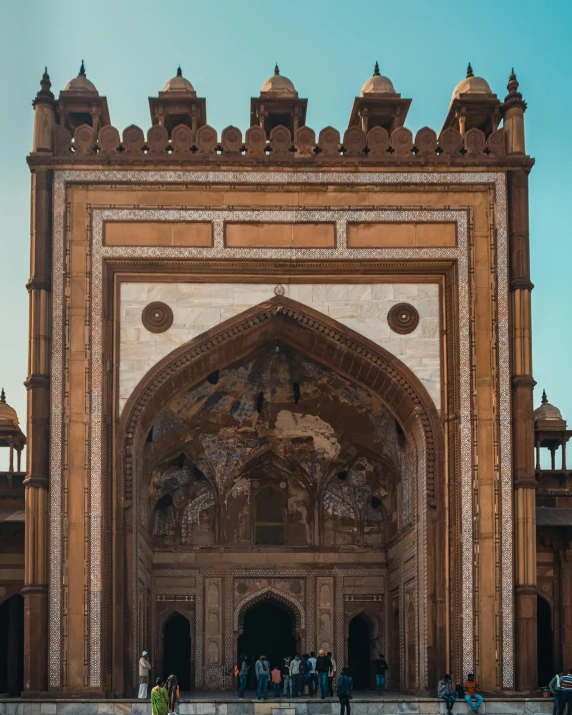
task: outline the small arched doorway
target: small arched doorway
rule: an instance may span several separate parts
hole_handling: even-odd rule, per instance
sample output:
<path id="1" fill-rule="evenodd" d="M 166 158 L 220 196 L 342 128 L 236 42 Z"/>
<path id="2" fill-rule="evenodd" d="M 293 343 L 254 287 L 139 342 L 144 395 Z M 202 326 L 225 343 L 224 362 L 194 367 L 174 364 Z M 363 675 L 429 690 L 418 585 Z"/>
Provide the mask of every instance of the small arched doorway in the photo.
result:
<path id="1" fill-rule="evenodd" d="M 186 617 L 175 611 L 169 617 L 164 625 L 163 658 L 163 674 L 165 678 L 174 673 L 178 679 L 180 691 L 189 691 L 191 687 L 191 644 L 190 623 Z"/>
<path id="2" fill-rule="evenodd" d="M 538 687 L 547 686 L 554 675 L 553 638 L 552 623 L 552 614 L 550 604 L 542 597 L 537 595 L 537 652 L 538 674 Z"/>
<path id="3" fill-rule="evenodd" d="M 254 664 L 261 654 L 265 654 L 273 668 L 277 664 L 279 668 L 285 656 L 293 656 L 298 650 L 295 619 L 293 613 L 282 603 L 270 597 L 254 604 L 243 613 L 241 631 L 237 644 L 237 662 L 241 655 L 246 655 L 250 666 L 248 683 L 249 687 L 254 687 L 255 683 Z"/>
<path id="4" fill-rule="evenodd" d="M 352 618 L 349 624 L 348 637 L 348 666 L 354 682 L 354 688 L 358 691 L 373 688 L 373 675 L 372 664 L 375 657 L 376 633 L 376 624 L 366 613 L 360 613 Z"/>
<path id="5" fill-rule="evenodd" d="M 24 654 L 24 603 L 22 595 L 16 594 L 4 601 L 0 606 L 0 694 L 6 693 L 11 697 L 19 697 L 24 687 L 24 666 L 23 662 Z"/>

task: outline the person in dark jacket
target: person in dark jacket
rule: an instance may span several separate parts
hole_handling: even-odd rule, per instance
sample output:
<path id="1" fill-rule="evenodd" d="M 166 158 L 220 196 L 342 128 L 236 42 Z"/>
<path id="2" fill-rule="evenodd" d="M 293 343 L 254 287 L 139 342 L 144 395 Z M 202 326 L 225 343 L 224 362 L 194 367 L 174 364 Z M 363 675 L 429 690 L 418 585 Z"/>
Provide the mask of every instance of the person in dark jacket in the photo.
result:
<path id="1" fill-rule="evenodd" d="M 375 671 L 376 675 L 376 690 L 379 694 L 383 693 L 385 686 L 385 682 L 386 672 L 389 668 L 384 655 L 380 654 L 378 658 L 374 660 Z"/>
<path id="2" fill-rule="evenodd" d="M 305 693 L 305 688 L 308 687 L 308 694 L 312 696 L 312 690 L 310 672 L 311 667 L 308 654 L 303 654 L 300 661 L 299 670 L 300 679 L 299 677 L 299 693 L 302 697 Z"/>
<path id="3" fill-rule="evenodd" d="M 320 650 L 316 662 L 316 669 L 320 691 L 320 698 L 325 700 L 328 695 L 328 674 L 332 664 L 330 658 L 325 654 L 324 650 Z"/>
<path id="4" fill-rule="evenodd" d="M 350 700 L 352 699 L 353 687 L 353 681 L 348 667 L 344 667 L 337 684 L 337 692 L 340 703 L 340 715 L 350 715 Z"/>

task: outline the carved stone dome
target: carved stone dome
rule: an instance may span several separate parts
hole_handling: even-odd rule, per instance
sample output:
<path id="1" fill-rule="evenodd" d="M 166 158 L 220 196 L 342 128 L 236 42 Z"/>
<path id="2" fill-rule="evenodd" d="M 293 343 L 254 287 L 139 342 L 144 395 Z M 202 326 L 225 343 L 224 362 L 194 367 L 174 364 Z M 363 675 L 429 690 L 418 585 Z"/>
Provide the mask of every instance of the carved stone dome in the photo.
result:
<path id="1" fill-rule="evenodd" d="M 19 428 L 19 423 L 16 411 L 9 405 L 6 402 L 4 389 L 2 389 L 0 393 L 0 426 L 7 427 Z"/>
<path id="2" fill-rule="evenodd" d="M 366 81 L 362 87 L 360 95 L 362 97 L 371 95 L 390 94 L 396 94 L 395 89 L 390 79 L 380 74 L 378 62 L 375 63 L 373 76 Z"/>
<path id="3" fill-rule="evenodd" d="M 278 65 L 276 65 L 273 75 L 265 81 L 261 88 L 261 93 L 268 94 L 272 94 L 277 96 L 290 97 L 298 97 L 297 92 L 292 82 L 286 77 L 280 75 Z"/>
<path id="4" fill-rule="evenodd" d="M 534 410 L 534 420 L 555 420 L 564 421 L 560 410 L 555 406 L 549 403 L 545 391 L 543 391 L 541 406 Z"/>
<path id="5" fill-rule="evenodd" d="M 182 71 L 180 65 L 177 70 L 176 76 L 167 81 L 167 82 L 163 88 L 162 92 L 190 92 L 195 93 L 194 87 L 192 86 L 191 82 L 182 76 Z"/>
<path id="6" fill-rule="evenodd" d="M 70 81 L 66 86 L 64 91 L 69 92 L 75 92 L 84 94 L 88 93 L 99 94 L 94 84 L 86 78 L 85 69 L 83 59 L 78 76 Z"/>
<path id="7" fill-rule="evenodd" d="M 452 100 L 458 99 L 461 94 L 475 94 L 494 95 L 487 81 L 480 77 L 474 75 L 470 63 L 468 66 L 466 78 L 459 82 L 453 91 Z"/>

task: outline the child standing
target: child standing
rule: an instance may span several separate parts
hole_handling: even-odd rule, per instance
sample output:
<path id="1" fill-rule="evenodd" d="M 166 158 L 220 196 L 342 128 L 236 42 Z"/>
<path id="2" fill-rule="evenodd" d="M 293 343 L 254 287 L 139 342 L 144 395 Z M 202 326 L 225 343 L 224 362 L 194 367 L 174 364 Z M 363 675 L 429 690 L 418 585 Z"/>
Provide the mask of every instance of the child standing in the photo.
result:
<path id="1" fill-rule="evenodd" d="M 274 668 L 271 672 L 271 681 L 273 685 L 273 690 L 275 698 L 280 696 L 280 687 L 282 676 L 280 669 L 278 667 L 274 667 Z"/>

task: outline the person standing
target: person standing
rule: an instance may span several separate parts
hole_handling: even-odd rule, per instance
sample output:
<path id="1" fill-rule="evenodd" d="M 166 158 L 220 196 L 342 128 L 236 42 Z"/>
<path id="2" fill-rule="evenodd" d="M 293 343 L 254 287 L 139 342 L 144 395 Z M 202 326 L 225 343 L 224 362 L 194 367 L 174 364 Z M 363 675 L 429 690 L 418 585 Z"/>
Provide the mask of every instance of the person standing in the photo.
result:
<path id="1" fill-rule="evenodd" d="M 320 696 L 323 701 L 328 695 L 328 674 L 331 667 L 331 659 L 325 654 L 324 650 L 320 650 L 316 662 L 316 670 L 320 691 Z"/>
<path id="2" fill-rule="evenodd" d="M 333 692 L 333 686 L 337 668 L 336 662 L 331 652 L 328 652 L 327 655 L 330 659 L 331 664 L 330 668 L 328 672 L 328 688 L 329 696 L 333 697 L 334 693 Z"/>
<path id="3" fill-rule="evenodd" d="M 289 667 L 289 672 L 290 676 L 292 697 L 297 697 L 299 694 L 300 684 L 299 686 L 300 676 L 300 666 L 301 662 L 300 657 L 298 653 L 296 653 L 294 659 L 291 660 Z"/>
<path id="4" fill-rule="evenodd" d="M 559 715 L 564 715 L 566 708 L 568 715 L 572 715 L 572 669 L 570 669 L 567 675 L 561 675 L 560 681 L 559 710 Z"/>
<path id="5" fill-rule="evenodd" d="M 385 686 L 386 671 L 390 668 L 389 667 L 383 654 L 379 654 L 378 658 L 374 660 L 375 671 L 376 675 L 376 689 L 377 693 L 382 694 L 384 690 Z"/>
<path id="6" fill-rule="evenodd" d="M 165 685 L 165 689 L 167 690 L 169 707 L 169 714 L 173 715 L 179 711 L 180 699 L 180 693 L 178 681 L 176 675 L 172 675 L 167 678 Z"/>
<path id="7" fill-rule="evenodd" d="M 479 688 L 478 683 L 476 682 L 473 674 L 469 673 L 467 676 L 467 680 L 463 684 L 464 698 L 465 700 L 474 712 L 478 712 L 480 706 L 483 701 L 483 697 L 476 692 Z M 473 703 L 473 699 L 477 700 L 476 705 Z"/>
<path id="8" fill-rule="evenodd" d="M 258 683 L 257 694 L 258 699 L 267 699 L 267 690 L 270 671 L 269 663 L 264 654 L 262 654 L 255 664 L 255 672 Z"/>
<path id="9" fill-rule="evenodd" d="M 446 704 L 447 713 L 452 713 L 454 703 L 456 699 L 453 690 L 451 678 L 450 674 L 445 674 L 438 684 L 438 697 L 444 700 Z"/>
<path id="10" fill-rule="evenodd" d="M 239 699 L 244 699 L 244 696 L 249 668 L 246 655 L 242 655 L 240 661 L 238 668 L 239 694 Z"/>
<path id="11" fill-rule="evenodd" d="M 280 686 L 282 679 L 282 675 L 280 669 L 276 666 L 271 672 L 271 679 L 273 687 L 273 691 L 274 697 L 280 697 Z"/>
<path id="12" fill-rule="evenodd" d="M 350 700 L 352 699 L 353 685 L 353 681 L 348 667 L 344 667 L 337 684 L 337 693 L 340 703 L 340 715 L 350 715 Z"/>
<path id="13" fill-rule="evenodd" d="M 282 670 L 283 684 L 283 694 L 285 698 L 289 692 L 291 698 L 293 694 L 292 691 L 290 673 L 290 663 L 291 661 L 290 657 L 285 657 L 283 660 Z"/>
<path id="14" fill-rule="evenodd" d="M 317 693 L 318 687 L 318 678 L 316 668 L 316 660 L 315 654 L 312 650 L 308 659 L 309 664 L 310 668 L 309 680 L 310 684 L 310 695 L 314 697 Z"/>
<path id="15" fill-rule="evenodd" d="M 148 652 L 144 650 L 139 661 L 139 688 L 138 699 L 146 699 L 148 695 L 149 672 L 151 668 L 151 665 L 148 659 Z"/>
<path id="16" fill-rule="evenodd" d="M 553 677 L 548 686 L 550 692 L 553 696 L 554 700 L 553 707 L 553 715 L 557 715 L 558 711 L 559 700 L 560 692 L 560 679 L 564 674 L 562 670 Z"/>
<path id="17" fill-rule="evenodd" d="M 309 654 L 303 654 L 299 666 L 299 690 L 302 697 L 305 693 L 306 685 L 309 689 L 311 695 L 310 674 Z"/>
<path id="18" fill-rule="evenodd" d="M 169 706 L 168 694 L 166 688 L 164 687 L 165 683 L 164 679 L 158 678 L 154 687 L 151 692 L 152 711 L 152 715 L 167 715 Z"/>

